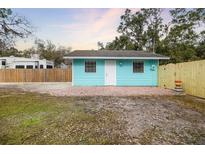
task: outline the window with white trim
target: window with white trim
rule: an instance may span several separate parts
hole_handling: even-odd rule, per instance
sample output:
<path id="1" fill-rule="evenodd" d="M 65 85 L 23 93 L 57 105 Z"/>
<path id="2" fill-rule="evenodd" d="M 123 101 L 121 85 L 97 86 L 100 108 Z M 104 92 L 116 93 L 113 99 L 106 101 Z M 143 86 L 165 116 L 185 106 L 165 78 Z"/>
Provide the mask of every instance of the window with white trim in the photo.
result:
<path id="1" fill-rule="evenodd" d="M 142 61 L 134 61 L 133 64 L 133 73 L 144 73 L 144 62 Z"/>
<path id="2" fill-rule="evenodd" d="M 88 73 L 95 73 L 96 71 L 96 61 L 92 60 L 86 60 L 85 63 L 85 72 Z"/>

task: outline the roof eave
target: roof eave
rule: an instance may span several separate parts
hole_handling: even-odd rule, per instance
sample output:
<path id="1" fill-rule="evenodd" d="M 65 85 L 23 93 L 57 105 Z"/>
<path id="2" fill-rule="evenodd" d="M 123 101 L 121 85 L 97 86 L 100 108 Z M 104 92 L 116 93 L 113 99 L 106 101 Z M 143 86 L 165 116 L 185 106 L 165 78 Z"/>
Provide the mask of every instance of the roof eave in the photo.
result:
<path id="1" fill-rule="evenodd" d="M 168 60 L 171 58 L 167 57 L 93 57 L 85 56 L 87 57 L 83 56 L 81 57 L 79 56 L 65 56 L 64 59 L 149 59 L 164 60 Z"/>

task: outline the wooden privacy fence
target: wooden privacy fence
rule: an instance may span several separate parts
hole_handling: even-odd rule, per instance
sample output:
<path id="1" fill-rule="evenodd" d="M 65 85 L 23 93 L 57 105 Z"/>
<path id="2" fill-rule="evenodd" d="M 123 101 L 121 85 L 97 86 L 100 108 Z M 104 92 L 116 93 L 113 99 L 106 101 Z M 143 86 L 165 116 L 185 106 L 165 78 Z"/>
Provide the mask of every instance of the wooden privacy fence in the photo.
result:
<path id="1" fill-rule="evenodd" d="M 182 86 L 185 92 L 188 94 L 196 96 L 205 98 L 205 60 L 201 60 L 199 61 L 188 62 L 173 64 L 163 65 L 159 66 L 159 85 L 160 87 L 164 87 L 172 89 L 175 87 L 175 80 L 181 80 L 182 82 Z"/>
<path id="2" fill-rule="evenodd" d="M 72 80 L 72 71 L 70 67 L 67 69 L 0 69 L 0 82 L 71 82 Z"/>

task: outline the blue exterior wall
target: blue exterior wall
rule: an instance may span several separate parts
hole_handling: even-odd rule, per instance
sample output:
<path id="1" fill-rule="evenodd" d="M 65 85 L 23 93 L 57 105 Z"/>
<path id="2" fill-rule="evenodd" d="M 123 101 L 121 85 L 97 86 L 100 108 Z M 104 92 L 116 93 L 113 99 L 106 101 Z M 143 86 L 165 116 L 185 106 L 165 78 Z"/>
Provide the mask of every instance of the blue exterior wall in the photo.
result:
<path id="1" fill-rule="evenodd" d="M 143 60 L 144 62 L 144 73 L 133 73 L 133 60 L 117 60 L 116 65 L 116 70 L 117 82 L 117 86 L 157 86 L 158 76 L 158 60 Z"/>
<path id="2" fill-rule="evenodd" d="M 85 70 L 85 60 L 81 59 L 77 59 L 73 60 L 73 77 L 72 81 L 74 86 L 100 86 L 104 85 L 104 76 L 105 71 L 104 66 L 104 60 L 96 60 L 96 72 L 94 73 L 86 73 Z"/>
<path id="3" fill-rule="evenodd" d="M 158 60 L 143 60 L 144 62 L 144 73 L 133 73 L 133 60 L 116 60 L 116 86 L 157 86 L 158 84 Z M 96 60 L 96 72 L 94 73 L 86 73 L 85 70 L 85 60 L 83 59 L 77 59 L 73 60 L 73 81 L 72 81 L 74 86 L 102 86 L 106 84 L 104 84 L 105 68 L 105 60 L 97 59 Z"/>

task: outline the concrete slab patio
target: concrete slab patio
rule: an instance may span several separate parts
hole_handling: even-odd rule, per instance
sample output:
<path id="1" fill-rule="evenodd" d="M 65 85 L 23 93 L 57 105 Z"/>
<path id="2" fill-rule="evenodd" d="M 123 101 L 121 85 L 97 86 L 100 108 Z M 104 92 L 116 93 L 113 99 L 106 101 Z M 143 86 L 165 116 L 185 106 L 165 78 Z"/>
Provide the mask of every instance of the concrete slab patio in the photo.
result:
<path id="1" fill-rule="evenodd" d="M 100 87 L 72 87 L 70 82 L 54 82 L 52 83 L 2 83 L 0 84 L 0 88 L 18 88 L 25 91 L 35 92 L 42 93 L 47 93 L 51 95 L 58 96 L 129 96 L 148 95 L 175 95 L 175 94 L 172 90 L 160 88 L 158 87 L 116 87 L 112 86 Z"/>

